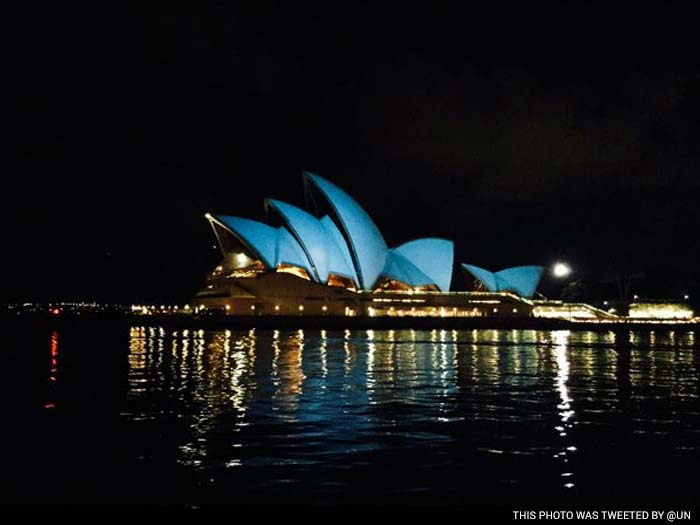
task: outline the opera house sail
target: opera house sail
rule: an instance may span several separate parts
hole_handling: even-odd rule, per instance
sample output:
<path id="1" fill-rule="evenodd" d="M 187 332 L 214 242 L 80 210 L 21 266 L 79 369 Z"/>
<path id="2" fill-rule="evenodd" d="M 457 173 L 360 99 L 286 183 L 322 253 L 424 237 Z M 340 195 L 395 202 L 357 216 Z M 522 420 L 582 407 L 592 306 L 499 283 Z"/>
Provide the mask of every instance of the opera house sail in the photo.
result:
<path id="1" fill-rule="evenodd" d="M 483 287 L 492 292 L 498 292 L 509 291 L 517 294 L 523 297 L 531 298 L 534 294 L 543 272 L 543 267 L 539 266 L 522 266 L 505 269 L 495 273 L 473 265 L 462 264 L 462 267 L 476 278 Z"/>
<path id="2" fill-rule="evenodd" d="M 532 310 L 531 298 L 542 275 L 542 266 L 517 267 L 495 273 L 470 265 L 462 265 L 480 284 L 472 291 L 451 292 L 454 264 L 454 243 L 450 240 L 434 237 L 409 240 L 390 248 L 378 227 L 366 211 L 353 197 L 331 182 L 315 174 L 304 172 L 303 177 L 306 209 L 271 197 L 264 201 L 265 222 L 229 215 L 206 215 L 214 232 L 222 260 L 206 278 L 206 287 L 199 291 L 193 301 L 197 310 L 216 310 L 232 315 L 439 316 L 469 317 L 528 316 Z"/>

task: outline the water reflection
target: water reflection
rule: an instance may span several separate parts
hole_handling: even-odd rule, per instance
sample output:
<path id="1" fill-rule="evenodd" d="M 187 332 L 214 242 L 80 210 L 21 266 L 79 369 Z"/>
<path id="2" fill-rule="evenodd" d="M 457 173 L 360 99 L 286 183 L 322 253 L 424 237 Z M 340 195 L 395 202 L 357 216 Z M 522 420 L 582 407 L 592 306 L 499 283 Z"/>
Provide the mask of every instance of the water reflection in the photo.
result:
<path id="1" fill-rule="evenodd" d="M 50 345 L 49 349 L 50 355 L 50 361 L 48 381 L 47 394 L 46 399 L 43 405 L 43 409 L 52 409 L 56 407 L 56 384 L 58 377 L 58 340 L 59 336 L 57 331 L 54 330 L 50 336 Z"/>
<path id="2" fill-rule="evenodd" d="M 299 398 L 303 392 L 303 383 L 306 378 L 303 371 L 304 339 L 304 333 L 302 329 L 295 333 L 275 342 L 276 356 L 276 367 L 277 375 L 275 379 L 276 390 L 273 396 L 274 404 L 274 409 L 286 412 L 292 412 L 298 409 Z"/>
<path id="3" fill-rule="evenodd" d="M 570 335 L 570 331 L 566 330 L 552 332 L 552 337 L 553 341 L 556 345 L 554 349 L 557 367 L 556 380 L 556 389 L 560 397 L 560 402 L 557 406 L 559 413 L 561 423 L 554 428 L 558 431 L 560 437 L 564 438 L 565 446 L 554 456 L 560 459 L 565 463 L 569 462 L 568 454 L 576 451 L 576 447 L 569 444 L 568 435 L 573 426 L 572 419 L 575 413 L 572 409 L 572 399 L 569 394 L 567 383 L 569 376 L 570 368 L 567 343 Z M 567 481 L 563 484 L 567 488 L 573 488 L 574 484 L 572 480 L 573 472 L 566 470 L 561 475 Z M 592 342 L 590 338 L 586 337 L 587 342 Z"/>
<path id="4" fill-rule="evenodd" d="M 221 470 L 251 473 L 247 480 L 260 490 L 278 483 L 288 488 L 301 480 L 321 479 L 313 465 L 323 465 L 323 485 L 316 490 L 338 494 L 348 485 L 349 472 L 376 472 L 369 467 L 389 461 L 392 468 L 384 474 L 406 468 L 406 485 L 421 484 L 410 471 L 412 463 L 432 473 L 428 486 L 439 487 L 441 468 L 461 477 L 460 486 L 479 491 L 479 483 L 505 490 L 527 491 L 534 480 L 551 491 L 592 490 L 590 465 L 596 465 L 595 432 L 603 434 L 614 425 L 634 435 L 676 431 L 673 449 L 683 454 L 697 453 L 698 354 L 694 333 L 636 333 L 511 330 L 379 330 L 169 331 L 158 328 L 133 327 L 130 331 L 128 405 L 122 416 L 135 422 L 167 422 L 177 443 L 178 462 L 216 481 Z M 656 415 L 661 398 L 674 408 L 663 407 L 664 418 Z M 274 468 L 263 476 L 255 469 Z"/>

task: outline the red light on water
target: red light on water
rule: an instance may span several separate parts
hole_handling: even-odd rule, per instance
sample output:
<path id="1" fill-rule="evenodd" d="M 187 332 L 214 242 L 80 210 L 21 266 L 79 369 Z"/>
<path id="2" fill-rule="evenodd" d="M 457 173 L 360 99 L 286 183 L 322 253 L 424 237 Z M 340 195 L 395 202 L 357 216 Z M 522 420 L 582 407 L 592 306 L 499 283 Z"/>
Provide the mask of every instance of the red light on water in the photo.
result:
<path id="1" fill-rule="evenodd" d="M 51 314 L 54 315 L 59 315 L 60 313 L 60 309 L 58 308 L 55 308 L 51 309 Z"/>

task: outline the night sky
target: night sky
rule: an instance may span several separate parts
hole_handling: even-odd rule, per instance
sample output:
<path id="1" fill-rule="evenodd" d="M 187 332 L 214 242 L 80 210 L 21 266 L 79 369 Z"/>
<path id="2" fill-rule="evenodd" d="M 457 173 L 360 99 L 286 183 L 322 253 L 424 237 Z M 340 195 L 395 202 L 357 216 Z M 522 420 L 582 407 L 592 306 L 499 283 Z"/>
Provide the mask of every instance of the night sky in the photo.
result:
<path id="1" fill-rule="evenodd" d="M 581 277 L 597 283 L 609 273 L 646 275 L 634 285 L 641 294 L 662 297 L 699 289 L 700 52 L 696 17 L 660 4 L 652 11 L 560 2 L 555 9 L 515 11 L 506 3 L 483 10 L 465 3 L 461 11 L 377 7 L 371 4 L 327 2 L 323 8 L 257 3 L 244 9 L 225 3 L 109 9 L 96 1 L 92 7 L 33 6 L 6 19 L 13 28 L 5 79 L 12 89 L 9 123 L 10 160 L 4 173 L 4 297 L 10 300 L 188 301 L 219 259 L 205 211 L 262 219 L 264 196 L 303 205 L 302 170 L 310 170 L 340 185 L 366 208 L 391 246 L 421 236 L 443 236 L 456 241 L 456 259 L 495 270 L 514 265 L 569 260 Z M 463 287 L 463 277 L 456 272 L 453 287 Z"/>

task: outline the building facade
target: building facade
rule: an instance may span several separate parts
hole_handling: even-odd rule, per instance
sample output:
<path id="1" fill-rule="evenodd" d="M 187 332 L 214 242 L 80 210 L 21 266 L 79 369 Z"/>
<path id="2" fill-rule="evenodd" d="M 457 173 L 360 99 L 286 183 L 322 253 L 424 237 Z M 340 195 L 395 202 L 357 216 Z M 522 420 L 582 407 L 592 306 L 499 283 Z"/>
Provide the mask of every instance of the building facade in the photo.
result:
<path id="1" fill-rule="evenodd" d="M 388 247 L 379 229 L 366 212 L 351 196 L 326 179 L 307 172 L 303 176 L 307 209 L 274 199 L 265 199 L 267 222 L 226 215 L 207 215 L 222 256 L 221 262 L 206 278 L 206 287 L 198 292 L 193 301 L 195 309 L 217 310 L 232 315 L 392 316 L 478 317 L 532 316 L 532 298 L 542 275 L 542 266 L 526 266 L 511 268 L 494 273 L 472 265 L 462 265 L 465 272 L 474 277 L 478 285 L 473 292 L 452 292 L 451 285 L 454 263 L 454 246 L 453 241 L 435 237 L 410 240 L 393 247 Z"/>

